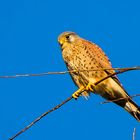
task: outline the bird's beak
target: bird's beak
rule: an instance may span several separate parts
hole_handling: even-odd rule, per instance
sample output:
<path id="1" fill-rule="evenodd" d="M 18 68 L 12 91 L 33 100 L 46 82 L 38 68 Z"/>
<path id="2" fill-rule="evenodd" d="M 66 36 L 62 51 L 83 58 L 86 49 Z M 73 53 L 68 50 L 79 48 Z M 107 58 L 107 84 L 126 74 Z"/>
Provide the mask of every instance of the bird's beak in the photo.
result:
<path id="1" fill-rule="evenodd" d="M 58 41 L 60 46 L 62 46 L 64 44 L 60 41 Z"/>
<path id="2" fill-rule="evenodd" d="M 63 45 L 65 41 L 63 40 L 65 39 L 62 38 L 58 39 L 59 44 L 61 47 L 61 49 L 63 49 Z"/>

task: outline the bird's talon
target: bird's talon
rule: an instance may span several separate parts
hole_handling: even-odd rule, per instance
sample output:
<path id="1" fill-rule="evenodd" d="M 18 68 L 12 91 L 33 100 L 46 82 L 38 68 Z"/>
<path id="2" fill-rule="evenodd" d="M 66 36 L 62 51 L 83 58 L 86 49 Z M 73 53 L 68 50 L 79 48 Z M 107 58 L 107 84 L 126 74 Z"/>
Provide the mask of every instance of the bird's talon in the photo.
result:
<path id="1" fill-rule="evenodd" d="M 90 83 L 86 86 L 86 90 L 88 91 L 92 91 L 93 93 L 95 85 Z"/>
<path id="2" fill-rule="evenodd" d="M 78 98 L 81 94 L 84 90 L 85 92 L 85 87 L 81 86 L 83 87 L 80 87 L 77 91 L 72 94 L 72 96 L 74 99 L 78 99 Z"/>
<path id="3" fill-rule="evenodd" d="M 72 97 L 77 100 L 80 95 L 80 94 L 76 92 L 72 94 Z"/>

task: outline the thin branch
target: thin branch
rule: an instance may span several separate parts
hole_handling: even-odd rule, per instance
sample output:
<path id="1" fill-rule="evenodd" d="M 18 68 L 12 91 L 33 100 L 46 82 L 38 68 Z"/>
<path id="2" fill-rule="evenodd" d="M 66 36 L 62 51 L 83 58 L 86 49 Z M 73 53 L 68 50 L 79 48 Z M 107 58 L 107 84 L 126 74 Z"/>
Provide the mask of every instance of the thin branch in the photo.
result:
<path id="1" fill-rule="evenodd" d="M 136 94 L 125 98 L 121 98 L 112 100 L 105 101 L 100 103 L 100 104 L 104 104 L 113 102 L 118 101 L 123 99 L 127 99 L 136 97 L 140 96 L 140 94 Z"/>
<path id="2" fill-rule="evenodd" d="M 70 100 L 74 98 L 72 96 L 68 98 L 64 101 L 48 111 L 44 113 L 32 122 L 27 126 L 20 131 L 8 140 L 13 140 L 18 136 L 23 133 L 38 122 L 40 120 L 50 113 L 56 110 L 62 106 L 63 105 L 70 101 Z M 94 84 L 96 85 L 105 80 L 108 79 L 108 78 L 118 74 L 120 74 L 124 72 L 126 72 L 132 70 L 137 70 L 136 66 L 134 69 L 134 67 L 132 68 L 127 68 L 120 70 L 122 71 L 114 72 L 114 73 L 107 76 L 101 79 L 95 83 Z M 83 92 L 83 91 L 84 90 L 80 91 Z"/>
<path id="3" fill-rule="evenodd" d="M 136 128 L 134 128 L 132 138 L 132 140 L 135 140 L 136 132 Z"/>
<path id="4" fill-rule="evenodd" d="M 44 113 L 36 119 L 23 129 L 20 131 L 15 135 L 8 140 L 13 140 L 22 133 L 24 132 L 36 123 L 41 119 L 47 115 L 48 114 L 55 110 L 56 110 L 65 104 L 73 98 L 72 96 L 68 98 L 64 101 L 53 108 Z"/>
<path id="5" fill-rule="evenodd" d="M 140 70 L 140 66 L 135 66 L 137 67 L 133 67 L 121 68 L 109 68 L 111 69 L 106 68 L 98 69 L 84 70 L 76 70 L 66 71 L 52 72 L 47 72 L 35 74 L 19 74 L 8 76 L 9 75 L 5 76 L 4 74 L 4 76 L 0 76 L 0 78 L 12 78 L 25 77 L 29 77 L 44 76 L 49 75 L 60 74 L 64 74 L 77 72 L 92 71 L 96 71 L 111 70 L 117 70 L 121 71 L 126 70 Z"/>

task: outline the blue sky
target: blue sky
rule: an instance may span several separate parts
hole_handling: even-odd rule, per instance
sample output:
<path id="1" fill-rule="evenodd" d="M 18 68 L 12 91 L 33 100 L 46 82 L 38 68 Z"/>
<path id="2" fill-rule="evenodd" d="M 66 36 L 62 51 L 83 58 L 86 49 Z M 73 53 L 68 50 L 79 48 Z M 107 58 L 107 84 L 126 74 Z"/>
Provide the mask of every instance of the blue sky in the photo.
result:
<path id="1" fill-rule="evenodd" d="M 68 1 L 62 0 L 25 0 L 21 1 L 17 0 L 6 0 L 0 2 L 0 75 L 12 75 L 22 73 L 38 73 L 50 71 L 63 71 L 67 69 L 63 61 L 60 48 L 57 42 L 57 38 L 60 33 L 67 30 L 77 32 L 80 36 L 96 43 L 104 50 L 109 57 L 114 67 L 127 67 L 140 65 L 139 57 L 140 47 L 140 7 L 140 0 L 105 0 L 72 0 Z M 136 140 L 140 139 L 140 127 L 138 122 L 134 119 L 125 111 L 121 108 L 111 103 L 102 105 L 99 103 L 105 100 L 93 94 L 90 99 L 87 101 L 80 97 L 77 101 L 72 100 L 60 109 L 48 115 L 29 130 L 17 138 L 17 140 L 34 140 L 43 139 L 54 140 L 58 139 L 65 140 L 78 139 L 82 140 L 89 139 L 96 139 L 100 140 L 105 139 L 111 140 L 126 139 L 131 139 L 134 127 L 136 127 Z M 71 95 L 77 88 L 72 81 L 69 75 L 52 75 L 40 77 L 34 77 L 10 79 L 0 79 L 1 86 L 0 91 L 0 104 L 1 108 L 0 123 L 0 140 L 5 140 L 12 136 L 44 112 L 61 102 Z M 139 83 L 140 71 L 134 71 L 119 75 L 119 77 L 123 85 L 130 95 L 140 93 Z M 140 97 L 134 99 L 140 106 Z"/>

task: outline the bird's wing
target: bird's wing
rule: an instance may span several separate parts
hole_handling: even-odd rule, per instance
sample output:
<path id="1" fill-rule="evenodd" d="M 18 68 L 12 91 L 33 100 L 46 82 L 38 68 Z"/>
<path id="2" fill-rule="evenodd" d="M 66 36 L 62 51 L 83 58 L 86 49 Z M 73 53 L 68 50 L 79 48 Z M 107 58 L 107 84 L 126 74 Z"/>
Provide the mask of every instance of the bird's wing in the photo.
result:
<path id="1" fill-rule="evenodd" d="M 101 68 L 111 69 L 112 67 L 111 63 L 108 57 L 107 56 L 99 46 L 93 43 L 88 41 L 89 42 L 85 41 L 84 40 L 84 45 L 89 46 L 91 50 L 91 53 L 92 51 L 94 58 L 95 56 L 97 60 L 98 59 L 99 64 Z M 122 86 L 118 78 L 116 77 L 118 76 L 112 76 L 113 79 L 122 87 Z M 116 71 L 112 70 L 104 70 L 107 74 L 108 75 L 112 74 Z"/>

